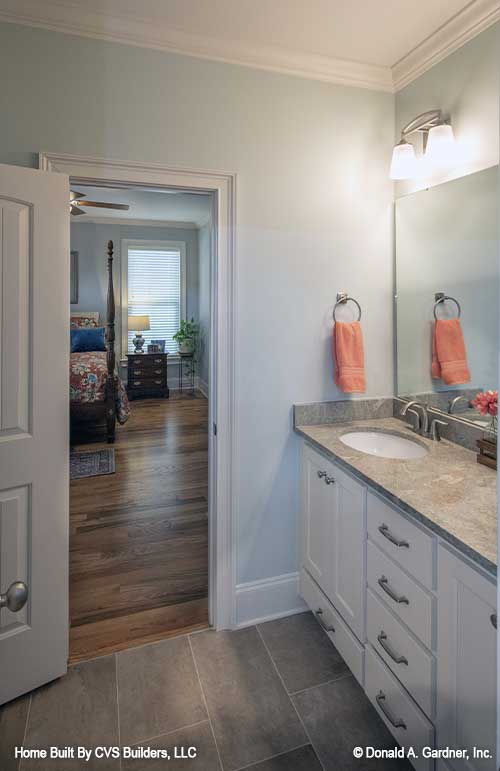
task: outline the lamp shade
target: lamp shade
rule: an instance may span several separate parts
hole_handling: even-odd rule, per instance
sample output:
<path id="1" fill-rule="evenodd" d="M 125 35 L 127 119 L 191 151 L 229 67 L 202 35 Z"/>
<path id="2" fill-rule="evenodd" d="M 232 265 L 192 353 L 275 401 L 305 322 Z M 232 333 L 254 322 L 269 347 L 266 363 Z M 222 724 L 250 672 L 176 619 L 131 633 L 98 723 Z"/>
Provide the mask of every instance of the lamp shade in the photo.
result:
<path id="1" fill-rule="evenodd" d="M 424 156 L 434 164 L 439 165 L 445 164 L 452 160 L 455 149 L 455 143 L 453 130 L 451 125 L 445 123 L 432 127 L 429 131 L 426 149 Z"/>
<path id="2" fill-rule="evenodd" d="M 395 180 L 401 180 L 410 179 L 416 176 L 417 164 L 414 148 L 412 144 L 403 140 L 393 148 L 393 152 L 390 170 L 390 179 Z"/>
<path id="3" fill-rule="evenodd" d="M 129 330 L 137 332 L 146 331 L 150 329 L 150 320 L 148 315 L 138 315 L 134 316 L 128 316 L 128 326 Z"/>

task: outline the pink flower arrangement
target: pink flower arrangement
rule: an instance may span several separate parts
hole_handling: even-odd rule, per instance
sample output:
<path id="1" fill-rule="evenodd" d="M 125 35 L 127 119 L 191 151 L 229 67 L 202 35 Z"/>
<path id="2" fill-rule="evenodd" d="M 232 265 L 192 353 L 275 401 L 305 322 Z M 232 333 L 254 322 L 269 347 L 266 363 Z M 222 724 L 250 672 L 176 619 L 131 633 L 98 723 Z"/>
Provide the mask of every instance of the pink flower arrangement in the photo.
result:
<path id="1" fill-rule="evenodd" d="M 498 391 L 494 390 L 489 390 L 478 394 L 471 404 L 474 407 L 479 411 L 481 415 L 490 415 L 496 417 L 498 414 Z"/>

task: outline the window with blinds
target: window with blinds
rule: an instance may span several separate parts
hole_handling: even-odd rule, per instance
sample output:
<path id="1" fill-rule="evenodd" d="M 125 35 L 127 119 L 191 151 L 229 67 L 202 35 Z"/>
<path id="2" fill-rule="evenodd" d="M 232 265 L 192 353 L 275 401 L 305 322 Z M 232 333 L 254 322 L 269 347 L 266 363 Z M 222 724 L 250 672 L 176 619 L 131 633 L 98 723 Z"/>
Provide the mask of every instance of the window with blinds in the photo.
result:
<path id="1" fill-rule="evenodd" d="M 176 245 L 159 242 L 148 242 L 128 245 L 127 287 L 128 291 L 128 316 L 147 315 L 150 320 L 150 330 L 142 332 L 145 340 L 145 348 L 153 340 L 165 340 L 165 350 L 172 354 L 178 353 L 178 346 L 172 337 L 178 330 L 181 319 L 185 317 L 185 247 L 182 242 Z M 128 351 L 134 351 L 133 339 L 136 330 L 128 330 Z"/>

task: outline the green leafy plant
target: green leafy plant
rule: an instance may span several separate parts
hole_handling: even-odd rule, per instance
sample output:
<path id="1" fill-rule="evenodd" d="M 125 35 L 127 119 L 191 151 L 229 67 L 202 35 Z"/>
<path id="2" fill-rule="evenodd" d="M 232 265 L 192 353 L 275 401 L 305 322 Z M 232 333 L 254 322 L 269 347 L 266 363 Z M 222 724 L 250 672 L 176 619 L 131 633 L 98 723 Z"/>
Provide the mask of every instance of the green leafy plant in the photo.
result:
<path id="1" fill-rule="evenodd" d="M 200 325 L 192 318 L 190 321 L 185 319 L 181 320 L 179 330 L 173 335 L 173 339 L 180 345 L 181 345 L 190 351 L 194 353 L 197 348 L 200 331 Z"/>

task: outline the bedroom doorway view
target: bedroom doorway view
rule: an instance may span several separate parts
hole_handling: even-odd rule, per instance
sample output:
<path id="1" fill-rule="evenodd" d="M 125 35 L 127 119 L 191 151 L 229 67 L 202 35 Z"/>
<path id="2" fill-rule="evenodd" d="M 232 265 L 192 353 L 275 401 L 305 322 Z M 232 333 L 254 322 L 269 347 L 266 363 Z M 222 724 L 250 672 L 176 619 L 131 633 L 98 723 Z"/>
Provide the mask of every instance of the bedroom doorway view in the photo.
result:
<path id="1" fill-rule="evenodd" d="M 99 188 L 72 183 L 71 230 L 71 307 L 70 406 L 71 440 L 70 473 L 70 663 L 208 626 L 209 409 L 211 308 L 211 260 L 213 237 L 213 202 L 211 194 L 124 186 Z"/>

